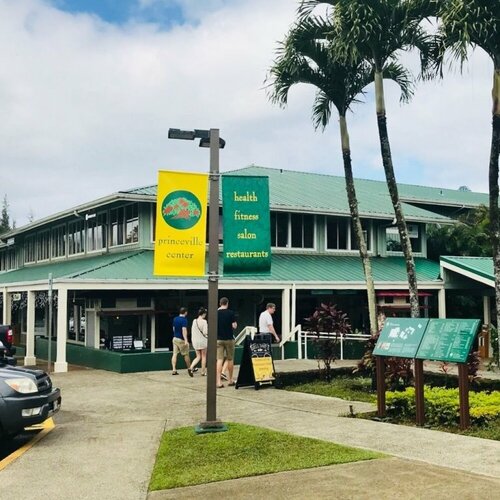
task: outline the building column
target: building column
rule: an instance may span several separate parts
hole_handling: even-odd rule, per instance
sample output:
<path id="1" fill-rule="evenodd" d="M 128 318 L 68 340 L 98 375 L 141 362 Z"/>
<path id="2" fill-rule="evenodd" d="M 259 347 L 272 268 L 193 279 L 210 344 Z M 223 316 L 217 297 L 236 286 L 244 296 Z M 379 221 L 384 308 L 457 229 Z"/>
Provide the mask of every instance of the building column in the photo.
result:
<path id="1" fill-rule="evenodd" d="M 27 319 L 26 342 L 26 355 L 24 359 L 24 365 L 29 366 L 36 365 L 35 348 L 35 304 L 36 292 L 32 291 L 27 291 Z"/>
<path id="2" fill-rule="evenodd" d="M 156 316 L 155 312 L 151 315 L 151 330 L 150 347 L 150 351 L 155 353 L 156 349 L 155 345 L 156 343 Z M 155 299 L 153 297 L 152 301 L 152 305 L 153 311 L 155 311 Z"/>
<path id="3" fill-rule="evenodd" d="M 295 283 L 293 283 L 291 289 L 291 305 L 290 312 L 291 324 L 291 328 L 295 328 L 296 324 L 296 288 Z"/>
<path id="4" fill-rule="evenodd" d="M 483 324 L 490 326 L 491 324 L 491 313 L 490 315 L 491 307 L 491 298 L 485 295 L 483 298 Z M 488 358 L 493 351 L 492 345 L 491 336 L 492 335 L 488 335 L 488 343 L 486 355 Z"/>
<path id="5" fill-rule="evenodd" d="M 443 288 L 438 291 L 438 314 L 439 318 L 446 318 L 446 300 L 445 289 Z"/>
<path id="6" fill-rule="evenodd" d="M 290 288 L 286 288 L 282 290 L 282 306 L 281 327 L 281 331 L 282 337 L 289 334 L 291 329 L 290 312 Z"/>
<path id="7" fill-rule="evenodd" d="M 7 288 L 3 288 L 3 319 L 2 324 L 11 324 L 11 296 L 9 292 L 8 294 Z"/>
<path id="8" fill-rule="evenodd" d="M 54 366 L 54 372 L 68 372 L 68 365 L 66 361 L 66 352 L 68 321 L 67 322 L 68 308 L 68 290 L 65 288 L 58 288 L 57 328 L 57 351 L 56 360 Z"/>

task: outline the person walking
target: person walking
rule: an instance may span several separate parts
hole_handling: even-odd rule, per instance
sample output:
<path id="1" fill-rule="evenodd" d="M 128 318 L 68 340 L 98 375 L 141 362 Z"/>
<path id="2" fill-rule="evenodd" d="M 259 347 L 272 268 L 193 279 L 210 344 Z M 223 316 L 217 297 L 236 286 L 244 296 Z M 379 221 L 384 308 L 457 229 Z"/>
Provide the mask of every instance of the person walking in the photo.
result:
<path id="1" fill-rule="evenodd" d="M 172 375 L 179 375 L 176 369 L 177 357 L 179 353 L 184 357 L 189 376 L 193 378 L 193 373 L 190 367 L 191 362 L 189 355 L 189 350 L 188 333 L 187 329 L 188 325 L 187 318 L 187 308 L 181 307 L 178 316 L 173 319 L 173 344 L 172 367 Z"/>
<path id="2" fill-rule="evenodd" d="M 280 341 L 279 337 L 277 334 L 273 324 L 273 320 L 272 316 L 276 310 L 276 305 L 273 303 L 268 303 L 266 306 L 266 310 L 261 313 L 259 317 L 259 334 L 273 335 L 276 342 Z"/>
<path id="3" fill-rule="evenodd" d="M 222 297 L 219 302 L 218 317 L 217 340 L 217 377 L 216 384 L 219 389 L 224 387 L 221 381 L 222 367 L 225 359 L 227 360 L 228 384 L 230 387 L 235 385 L 233 378 L 235 344 L 233 332 L 237 327 L 236 317 L 234 312 L 229 309 L 229 301 L 226 297 Z"/>
<path id="4" fill-rule="evenodd" d="M 198 317 L 193 321 L 191 329 L 192 341 L 193 348 L 195 349 L 196 355 L 190 367 L 192 373 L 197 364 L 201 361 L 201 375 L 206 376 L 206 355 L 208 335 L 208 326 L 206 318 L 207 314 L 207 310 L 203 307 L 201 307 L 198 312 Z"/>

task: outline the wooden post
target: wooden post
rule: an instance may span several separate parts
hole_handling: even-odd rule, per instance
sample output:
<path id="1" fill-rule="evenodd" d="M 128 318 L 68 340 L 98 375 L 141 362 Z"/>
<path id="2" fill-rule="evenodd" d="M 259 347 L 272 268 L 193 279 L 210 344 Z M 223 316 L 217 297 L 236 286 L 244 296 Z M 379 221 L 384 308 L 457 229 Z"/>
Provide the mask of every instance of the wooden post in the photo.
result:
<path id="1" fill-rule="evenodd" d="M 386 413 L 385 396 L 385 360 L 383 356 L 376 356 L 376 370 L 377 392 L 377 417 L 384 417 Z"/>
<path id="2" fill-rule="evenodd" d="M 462 430 L 467 429 L 470 425 L 469 402 L 469 386 L 468 371 L 468 367 L 466 363 L 458 363 L 459 387 L 459 394 L 460 416 L 460 429 Z"/>
<path id="3" fill-rule="evenodd" d="M 416 424 L 419 426 L 423 426 L 425 422 L 425 411 L 424 388 L 423 365 L 423 359 L 414 359 L 415 373 L 415 390 L 416 412 Z"/>

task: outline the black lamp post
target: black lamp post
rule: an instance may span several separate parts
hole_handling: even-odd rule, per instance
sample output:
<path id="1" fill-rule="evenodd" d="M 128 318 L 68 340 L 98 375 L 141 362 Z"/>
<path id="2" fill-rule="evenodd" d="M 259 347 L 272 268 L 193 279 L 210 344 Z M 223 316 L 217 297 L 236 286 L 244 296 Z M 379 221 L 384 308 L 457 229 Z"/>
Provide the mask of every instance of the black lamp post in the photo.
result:
<path id="1" fill-rule="evenodd" d="M 219 137 L 219 129 L 201 130 L 183 130 L 170 128 L 168 132 L 168 139 L 194 140 L 196 138 L 200 139 L 199 147 L 210 147 L 209 204 L 209 261 L 208 284 L 208 313 L 207 376 L 206 421 L 200 423 L 196 428 L 197 433 L 226 431 L 227 427 L 217 419 L 216 410 L 217 403 L 216 392 L 216 369 L 218 302 L 218 238 L 219 216 L 219 150 L 225 147 L 225 141 Z"/>

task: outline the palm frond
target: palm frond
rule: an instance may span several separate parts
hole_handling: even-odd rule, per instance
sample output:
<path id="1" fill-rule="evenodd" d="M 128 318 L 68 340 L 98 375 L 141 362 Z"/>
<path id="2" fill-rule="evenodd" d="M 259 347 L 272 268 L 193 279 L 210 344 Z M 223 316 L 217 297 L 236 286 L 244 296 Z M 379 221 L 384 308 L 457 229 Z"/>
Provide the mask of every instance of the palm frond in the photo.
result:
<path id="1" fill-rule="evenodd" d="M 384 66 L 382 74 L 384 79 L 389 79 L 397 83 L 401 91 L 400 102 L 409 102 L 414 92 L 414 79 L 410 71 L 396 61 L 391 61 Z"/>

